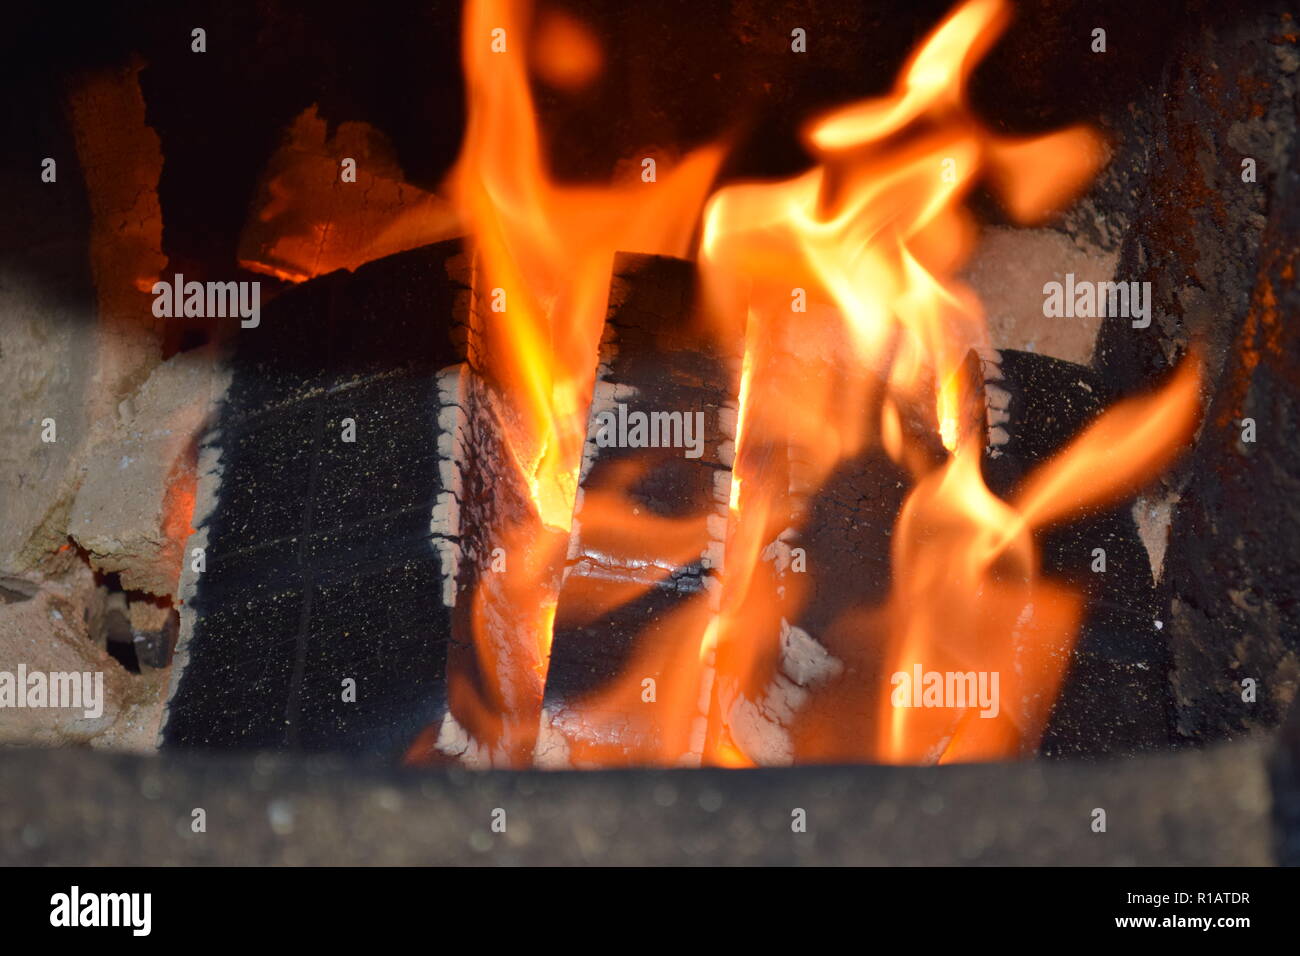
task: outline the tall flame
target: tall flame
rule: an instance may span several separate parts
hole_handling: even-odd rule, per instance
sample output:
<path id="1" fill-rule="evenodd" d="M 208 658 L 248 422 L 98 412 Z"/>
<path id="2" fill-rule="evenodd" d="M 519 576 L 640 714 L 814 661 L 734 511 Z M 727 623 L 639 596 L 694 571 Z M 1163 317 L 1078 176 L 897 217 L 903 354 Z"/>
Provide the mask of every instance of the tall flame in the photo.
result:
<path id="1" fill-rule="evenodd" d="M 1008 504 L 987 490 L 979 470 L 982 448 L 967 440 L 946 464 L 923 477 L 904 503 L 894 538 L 894 587 L 888 608 L 890 674 L 908 674 L 909 691 L 915 673 L 997 674 L 997 698 L 990 707 L 934 708 L 900 706 L 893 694 L 881 702 L 875 758 L 888 762 L 984 760 L 1030 752 L 1037 746 L 1064 674 L 1083 608 L 1080 596 L 1041 577 L 1034 532 L 1114 500 L 1159 472 L 1190 436 L 1197 416 L 1198 363 L 1193 359 L 1157 394 L 1124 402 L 1107 411 L 1055 459 L 1037 468 Z"/>
<path id="2" fill-rule="evenodd" d="M 527 557 L 474 596 L 473 642 L 491 691 L 479 700 L 452 676 L 452 712 L 482 738 L 504 721 L 528 739 L 508 757 L 513 763 L 562 749 L 575 765 L 699 762 L 730 766 L 850 757 L 896 762 L 989 759 L 1033 751 L 1056 695 L 1082 613 L 1082 598 L 1041 575 L 1035 532 L 1132 491 L 1174 456 L 1195 418 L 1197 371 L 1191 363 L 1158 395 L 1118 406 L 1027 480 L 1011 502 L 995 496 L 982 481 L 980 431 L 963 427 L 962 368 L 970 349 L 988 345 L 980 303 L 954 276 L 973 248 L 977 229 L 961 202 L 978 182 L 988 182 L 1017 221 L 1035 222 L 1059 207 L 1094 174 L 1103 153 L 1097 136 L 1082 127 L 1014 141 L 985 130 L 968 105 L 967 82 L 1010 18 L 1006 0 L 966 0 L 925 38 L 888 95 L 844 107 L 809 123 L 803 138 L 816 164 L 792 180 L 726 186 L 705 201 L 723 152 L 713 145 L 685 156 L 656 181 L 600 186 L 562 185 L 549 174 L 529 89 L 528 50 L 544 80 L 563 90 L 586 85 L 600 66 L 601 50 L 576 20 L 552 20 L 531 37 L 529 4 L 469 0 L 462 35 L 470 107 L 463 153 L 448 183 L 455 211 L 472 236 L 481 371 L 501 402 L 504 436 L 541 528 L 562 538 L 570 529 L 614 252 L 686 255 L 703 208 L 698 257 L 713 332 L 744 347 L 721 593 L 687 600 L 652 625 L 634 662 L 612 686 L 555 714 L 541 714 L 556 607 L 552 550 L 515 542 Z M 842 464 L 878 449 L 912 480 L 891 538 L 889 593 L 879 606 L 855 608 L 818 636 L 794 626 L 807 594 L 804 576 L 790 573 L 790 536 L 809 521 L 809 503 Z M 582 532 L 605 553 L 633 552 L 651 539 L 669 564 L 686 561 L 704 547 L 706 516 L 671 521 L 638 515 L 616 488 L 588 492 Z M 999 674 L 1000 703 L 994 715 L 968 704 L 927 709 L 899 705 L 897 677 L 932 672 Z M 630 719 L 645 673 L 660 679 L 658 706 Z M 644 583 L 590 597 L 591 617 L 635 596 Z M 520 610 L 520 620 L 502 622 L 493 599 Z M 499 531 L 502 541 L 537 532 L 526 524 Z"/>
<path id="3" fill-rule="evenodd" d="M 684 256 L 723 152 L 717 145 L 697 149 L 647 181 L 605 186 L 563 185 L 551 177 L 536 123 L 527 67 L 531 4 L 504 0 L 470 0 L 465 9 L 462 51 L 468 90 L 468 117 L 462 152 L 448 183 L 453 205 L 470 234 L 475 257 L 473 293 L 478 303 L 481 368 L 504 407 L 504 438 L 543 528 L 564 534 L 570 527 L 614 253 L 619 251 Z M 528 540 L 505 549 L 528 559 L 509 562 L 502 578 L 474 595 L 473 638 L 481 669 L 498 689 L 486 702 L 473 700 L 464 686 L 453 695 L 453 711 L 479 714 L 473 722 L 482 734 L 492 710 L 522 726 L 536 722 L 546 679 L 555 607 L 553 569 L 564 550 L 551 547 L 543 556 Z M 595 41 L 571 20 L 550 18 L 533 49 L 544 74 L 559 85 L 576 85 L 600 63 Z M 489 588 L 520 612 L 515 634 L 504 636 L 488 610 Z M 516 739 L 515 759 L 529 747 Z"/>
<path id="4" fill-rule="evenodd" d="M 721 334 L 748 336 L 747 367 L 723 605 L 719 623 L 711 758 L 734 764 L 737 751 L 758 762 L 771 753 L 798 755 L 796 745 L 753 730 L 755 708 L 771 714 L 771 689 L 781 687 L 782 633 L 773 620 L 800 611 L 800 597 L 753 587 L 779 514 L 797 526 L 809 520 L 800 498 L 815 492 L 841 463 L 879 445 L 916 478 L 892 535 L 891 592 L 883 609 L 860 609 L 835 626 L 849 634 L 849 654 L 869 670 L 864 682 L 826 692 L 839 703 L 820 739 L 807 746 L 811 754 L 902 762 L 1006 757 L 1035 747 L 1058 688 L 1081 615 L 1080 597 L 1041 577 L 1032 534 L 1044 525 L 1135 487 L 1185 439 L 1195 406 L 1195 371 L 1188 371 L 1151 405 L 1114 410 L 1051 464 L 1039 470 L 1012 505 L 990 493 L 981 476 L 981 443 L 961 437 L 961 368 L 970 349 L 988 345 L 979 301 L 953 277 L 972 249 L 975 227 L 959 202 L 981 178 L 998 190 L 1013 217 L 1030 222 L 1050 213 L 1093 174 L 1102 151 L 1093 133 L 1079 127 L 1032 139 L 1005 140 L 986 131 L 968 107 L 965 84 L 1009 19 L 1004 0 L 968 0 L 938 26 L 909 60 L 892 94 L 839 109 L 809 125 L 804 139 L 819 163 L 795 180 L 726 187 L 709 200 L 700 259 Z M 1000 717 L 968 707 L 914 708 L 891 692 L 891 677 L 925 673 L 1000 674 Z M 899 409 L 928 407 L 945 456 L 902 426 Z M 1125 458 L 1101 458 L 1135 415 L 1146 420 L 1141 441 L 1124 443 Z M 763 466 L 764 450 L 773 446 L 788 448 L 789 474 Z M 777 734 L 793 738 L 800 715 L 781 714 Z M 853 363 L 826 361 L 825 354 L 850 349 Z M 806 685 L 782 699 L 806 701 Z M 1113 465 L 1103 478 L 1094 474 L 1102 460 Z M 847 716 L 875 712 L 866 725 Z"/>
<path id="5" fill-rule="evenodd" d="M 451 194 L 473 238 L 480 270 L 475 291 L 503 290 L 505 306 L 500 322 L 486 326 L 485 353 L 501 380 L 510 384 L 509 400 L 522 421 L 515 452 L 546 524 L 559 529 L 569 528 L 580 459 L 613 258 L 616 251 L 685 256 L 702 205 L 723 153 L 719 147 L 705 147 L 683 158 L 661 181 L 606 187 L 560 185 L 550 177 L 537 127 L 524 54 L 530 11 L 528 4 L 501 0 L 475 0 L 467 5 L 462 50 L 468 84 L 468 120 L 462 154 L 451 177 Z"/>

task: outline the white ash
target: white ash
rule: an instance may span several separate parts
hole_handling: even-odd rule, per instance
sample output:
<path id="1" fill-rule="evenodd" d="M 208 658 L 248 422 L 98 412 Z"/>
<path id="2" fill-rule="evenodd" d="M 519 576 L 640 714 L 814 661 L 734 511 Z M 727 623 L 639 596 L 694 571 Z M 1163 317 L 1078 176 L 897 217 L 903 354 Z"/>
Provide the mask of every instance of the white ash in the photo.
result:
<path id="1" fill-rule="evenodd" d="M 793 763 L 794 753 L 791 732 L 797 714 L 807 703 L 813 690 L 843 674 L 843 664 L 803 629 L 791 625 L 783 618 L 781 622 L 780 657 L 778 668 L 771 682 L 757 702 L 737 694 L 728 711 L 731 736 L 748 756 L 764 766 L 785 766 Z"/>
<path id="2" fill-rule="evenodd" d="M 718 426 L 721 433 L 734 441 L 737 436 L 737 429 L 739 414 L 738 406 L 733 400 L 727 400 L 718 407 Z"/>
<path id="3" fill-rule="evenodd" d="M 554 724 L 555 712 L 549 708 L 544 708 L 540 717 L 538 735 L 533 754 L 533 766 L 542 769 L 567 769 L 572 767 L 570 759 L 570 747 L 568 739 Z"/>
<path id="4" fill-rule="evenodd" d="M 986 417 L 990 431 L 997 426 L 1010 421 L 1009 408 L 1011 398 L 1010 393 L 990 383 L 986 383 L 984 388 L 986 407 Z"/>
<path id="5" fill-rule="evenodd" d="M 1173 511 L 1181 496 L 1176 491 L 1161 495 L 1149 495 L 1137 498 L 1132 507 L 1132 514 L 1138 530 L 1139 537 L 1147 552 L 1154 582 L 1159 585 L 1163 571 L 1163 566 L 1168 543 Z"/>
<path id="6" fill-rule="evenodd" d="M 987 424 L 987 452 L 991 458 L 1001 457 L 1002 452 L 999 446 L 1007 444 L 1010 439 L 1008 431 L 1001 426 L 1010 422 L 1009 407 L 1011 399 L 1010 392 L 992 383 L 1004 380 L 1000 356 L 997 350 L 989 348 L 976 348 L 976 353 L 981 365 Z"/>
<path id="7" fill-rule="evenodd" d="M 454 757 L 471 769 L 490 769 L 493 765 L 490 750 L 487 746 L 477 743 L 456 720 L 449 710 L 444 716 L 435 746 L 437 750 L 446 755 Z"/>
<path id="8" fill-rule="evenodd" d="M 439 476 L 442 489 L 439 493 L 431 515 L 430 527 L 434 547 L 440 558 L 443 588 L 442 603 L 451 608 L 456 602 L 456 585 L 462 551 L 457 541 L 460 531 L 460 501 L 463 490 L 462 465 L 466 456 L 468 419 L 465 411 L 468 397 L 467 377 L 470 373 L 466 365 L 462 363 L 440 370 L 436 378 L 439 409 L 437 423 L 438 430 L 437 447 Z"/>

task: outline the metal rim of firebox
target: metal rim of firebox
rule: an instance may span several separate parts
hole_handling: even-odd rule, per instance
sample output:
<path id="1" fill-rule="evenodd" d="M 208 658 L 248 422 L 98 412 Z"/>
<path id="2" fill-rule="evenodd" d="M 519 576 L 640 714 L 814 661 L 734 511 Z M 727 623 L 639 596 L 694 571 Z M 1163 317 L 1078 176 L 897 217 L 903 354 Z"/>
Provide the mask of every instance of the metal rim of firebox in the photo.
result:
<path id="1" fill-rule="evenodd" d="M 1300 837 L 1295 714 L 1279 747 L 1259 737 L 1193 750 L 1098 761 L 1045 761 L 924 768 L 871 765 L 728 770 L 467 771 L 462 769 L 402 770 L 330 755 L 171 753 L 154 756 L 21 749 L 10 751 L 0 769 L 0 865 L 420 864 L 613 865 L 1262 865 L 1294 861 Z M 195 808 L 204 808 L 206 827 L 194 833 Z M 67 793 L 95 793 L 95 800 L 66 800 Z M 1097 809 L 1105 810 L 1106 828 L 1096 827 Z"/>

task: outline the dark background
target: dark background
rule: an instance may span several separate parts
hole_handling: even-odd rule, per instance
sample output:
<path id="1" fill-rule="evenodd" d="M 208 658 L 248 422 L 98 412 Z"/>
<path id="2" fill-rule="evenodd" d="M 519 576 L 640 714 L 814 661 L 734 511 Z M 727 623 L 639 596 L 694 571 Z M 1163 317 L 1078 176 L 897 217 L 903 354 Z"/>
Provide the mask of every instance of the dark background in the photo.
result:
<path id="1" fill-rule="evenodd" d="M 161 138 L 164 164 L 159 190 L 164 219 L 164 251 L 177 267 L 234 269 L 234 250 L 261 172 L 289 122 L 314 102 L 331 127 L 348 120 L 369 122 L 391 140 L 409 183 L 436 189 L 458 152 L 464 113 L 459 58 L 460 4 L 449 0 L 409 3 L 272 3 L 51 3 L 14 5 L 7 13 L 7 50 L 0 46 L 0 85 L 4 98 L 0 183 L 8 212 L 0 221 L 0 252 L 21 254 L 53 231 L 88 218 L 77 189 L 40 190 L 39 163 L 44 156 L 60 156 L 60 179 L 79 185 L 64 103 L 66 85 L 84 71 L 125 65 L 138 55 L 147 65 L 140 75 L 149 124 Z M 605 69 L 598 82 L 577 95 L 535 90 L 555 175 L 568 180 L 607 180 L 615 164 L 641 146 L 686 149 L 729 131 L 741 132 L 724 178 L 788 175 L 808 166 L 796 133 L 817 110 L 886 91 L 910 50 L 956 4 L 941 0 L 902 3 L 660 0 L 651 4 L 580 0 L 557 5 L 595 28 L 605 52 Z M 1030 1 L 1017 4 L 1012 26 L 977 73 L 972 95 L 985 119 L 1002 131 L 1031 132 L 1085 119 L 1110 128 L 1124 105 L 1154 88 L 1181 21 L 1177 8 L 1162 4 Z M 1090 53 L 1091 29 L 1106 27 L 1111 53 Z M 207 30 L 207 53 L 191 53 L 190 31 L 197 25 Z M 807 30 L 809 53 L 790 52 L 790 30 Z"/>

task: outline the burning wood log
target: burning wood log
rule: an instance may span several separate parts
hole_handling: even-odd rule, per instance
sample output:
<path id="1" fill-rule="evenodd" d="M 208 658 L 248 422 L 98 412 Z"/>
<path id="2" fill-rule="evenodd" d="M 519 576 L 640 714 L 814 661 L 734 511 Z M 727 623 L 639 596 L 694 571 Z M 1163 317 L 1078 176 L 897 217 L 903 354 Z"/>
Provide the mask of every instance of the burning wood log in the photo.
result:
<path id="1" fill-rule="evenodd" d="M 589 760 L 599 751 L 607 762 L 654 759 L 664 755 L 699 762 L 708 696 L 701 697 L 700 643 L 718 603 L 737 415 L 733 388 L 739 377 L 738 344 L 712 341 L 694 314 L 694 265 L 665 257 L 621 255 L 616 261 L 572 532 L 557 612 L 547 684 L 545 737 L 539 742 L 538 760 L 548 765 Z M 606 697 L 577 708 L 570 705 L 603 692 Z"/>
<path id="2" fill-rule="evenodd" d="M 463 325 L 457 332 L 469 355 L 453 387 L 445 388 L 442 402 L 449 410 L 439 422 L 446 432 L 439 439 L 445 454 L 446 491 L 440 509 L 448 537 L 443 551 L 454 558 L 446 573 L 456 582 L 451 597 L 453 642 L 448 653 L 447 708 L 440 723 L 423 733 L 406 756 L 409 763 L 427 763 L 452 758 L 474 767 L 526 765 L 532 758 L 541 712 L 545 651 L 540 639 L 548 639 L 567 536 L 544 522 L 519 456 L 519 427 L 484 356 L 493 335 L 491 306 L 476 297 L 469 257 L 461 257 L 452 267 L 463 283 L 454 308 Z M 456 514 L 456 531 L 449 512 Z"/>
<path id="3" fill-rule="evenodd" d="M 820 487 L 808 487 L 787 448 L 765 449 L 756 467 L 738 462 L 740 481 L 771 480 L 775 469 L 792 488 L 783 531 L 769 542 L 753 588 L 776 610 L 766 642 L 775 652 L 761 662 L 755 688 L 732 694 L 719 717 L 731 742 L 762 763 L 861 759 L 866 729 L 876 726 L 887 666 L 881 619 L 869 609 L 885 606 L 892 586 L 891 541 L 900 509 L 914 484 L 913 477 L 876 446 L 842 463 Z M 1061 692 L 1038 747 L 1047 755 L 1117 753 L 1164 746 L 1169 740 L 1168 654 L 1160 633 L 1148 558 L 1127 507 L 1095 509 L 1042 537 L 1042 573 L 1085 596 L 1086 610 Z M 1061 452 L 1105 408 L 1107 395 L 1097 375 L 1085 368 L 1034 354 L 990 351 L 970 358 L 963 407 L 978 416 L 967 424 L 986 448 L 982 472 L 991 489 L 1008 501 L 1029 473 Z M 929 455 L 936 463 L 944 458 L 932 412 L 906 408 L 901 421 L 914 440 L 931 442 Z M 832 362 L 818 374 L 834 375 Z"/>
<path id="4" fill-rule="evenodd" d="M 196 598 L 211 609 L 184 647 L 188 664 L 167 726 L 174 739 L 203 742 L 204 718 L 227 702 L 216 688 L 254 654 L 233 607 L 264 614 L 273 637 L 255 642 L 263 713 L 237 715 L 235 741 L 360 747 L 362 736 L 418 763 L 440 753 L 479 767 L 598 762 L 790 763 L 796 759 L 983 760 L 1032 752 L 1042 739 L 1053 753 L 1132 748 L 1163 738 L 1159 641 L 1133 641 L 1149 617 L 1149 581 L 1130 517 L 1108 509 L 1125 479 L 1033 484 L 1103 405 L 1074 368 L 1002 353 L 970 383 L 967 408 L 952 401 L 960 361 L 984 330 L 968 291 L 951 281 L 973 233 L 961 198 L 981 180 L 992 184 L 1018 221 L 1038 221 L 1087 180 L 1101 157 L 1095 135 L 1080 127 L 1032 138 L 1009 138 L 983 128 L 964 97 L 971 68 L 1010 15 L 1001 2 L 972 3 L 947 18 L 906 64 L 895 90 L 883 100 L 849 106 L 814 123 L 806 133 L 814 170 L 785 182 L 721 189 L 702 224 L 701 263 L 743 318 L 712 341 L 689 320 L 690 266 L 666 259 L 620 260 L 603 339 L 602 367 L 588 415 L 584 415 L 611 250 L 624 240 L 658 251 L 685 250 L 721 151 L 706 148 L 683 160 L 659 191 L 660 205 L 643 199 L 657 180 L 651 158 L 641 182 L 611 190 L 557 187 L 542 160 L 524 63 L 466 42 L 473 97 L 463 160 L 449 180 L 458 218 L 475 235 L 474 259 L 433 247 L 318 279 L 276 303 L 275 350 L 260 357 L 250 337 L 217 443 L 228 488 L 206 525 L 208 566 Z M 962 702 L 897 703 L 899 678 L 920 684 L 926 664 L 980 680 L 980 714 Z M 304 354 L 305 367 L 281 376 L 285 328 L 324 327 L 323 343 Z M 1072 582 L 1108 561 L 1138 568 L 1132 599 L 1093 580 Z M 1115 603 L 1114 639 L 1087 637 L 1071 651 L 1091 595 L 1094 615 Z M 329 689 L 345 668 L 373 652 L 380 684 Z M 385 318 L 386 347 L 363 340 L 351 316 L 371 307 Z M 1051 705 L 1070 662 L 1090 690 L 1066 696 L 1044 736 Z M 424 628 L 415 676 L 389 665 L 412 641 L 410 627 Z M 1140 461 L 1162 460 L 1191 413 L 1160 417 L 1169 440 Z M 1092 706 L 1103 697 L 1119 730 L 1098 734 Z M 508 10 L 473 9 L 466 37 Z M 1102 502 L 1068 532 L 1044 531 Z M 504 128 L 520 143 L 507 157 L 496 136 Z M 984 703 L 1001 668 L 1008 693 Z M 446 711 L 428 685 L 445 679 Z M 253 488 L 228 483 L 246 467 Z"/>
<path id="5" fill-rule="evenodd" d="M 861 759 L 869 744 L 883 661 L 871 610 L 882 606 L 890 591 L 890 536 L 913 477 L 875 441 L 827 469 L 826 454 L 836 427 L 863 434 L 873 433 L 881 419 L 885 389 L 880 369 L 861 369 L 840 315 L 815 307 L 750 338 L 747 438 L 736 463 L 737 484 L 745 498 L 731 514 L 729 556 L 735 573 L 725 582 L 727 617 L 742 638 L 721 646 L 709 736 L 717 753 L 737 750 L 761 765 Z M 898 426 L 936 461 L 943 456 L 933 410 L 903 403 L 899 407 Z M 745 489 L 773 489 L 776 493 L 755 497 Z M 833 434 L 819 437 L 822 426 Z"/>

